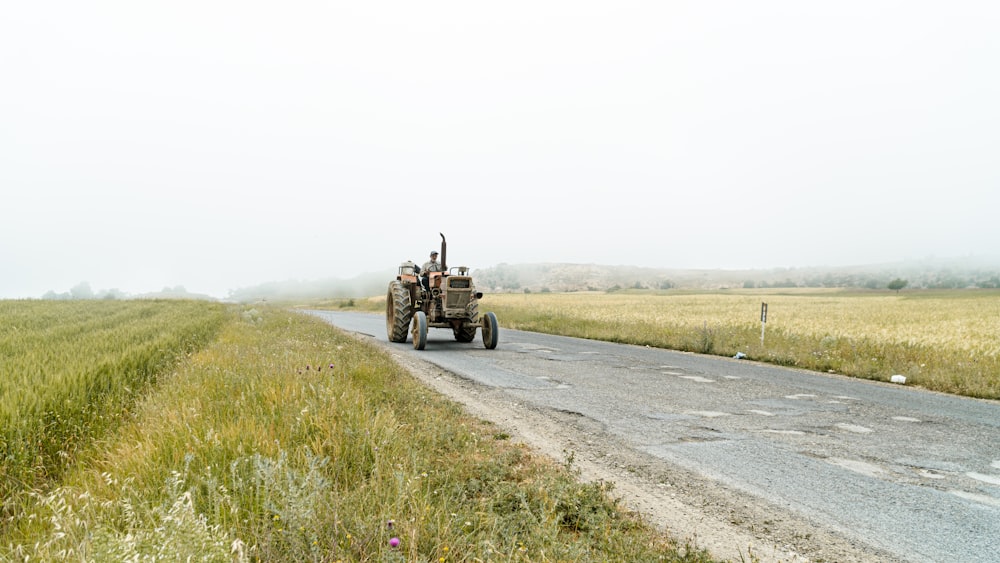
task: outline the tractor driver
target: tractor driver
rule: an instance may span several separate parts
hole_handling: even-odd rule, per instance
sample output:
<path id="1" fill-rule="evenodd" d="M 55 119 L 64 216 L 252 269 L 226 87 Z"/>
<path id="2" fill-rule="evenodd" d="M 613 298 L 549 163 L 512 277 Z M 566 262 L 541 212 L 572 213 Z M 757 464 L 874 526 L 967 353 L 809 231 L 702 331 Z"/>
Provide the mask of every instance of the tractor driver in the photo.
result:
<path id="1" fill-rule="evenodd" d="M 429 290 L 429 272 L 438 272 L 443 271 L 442 266 L 437 260 L 438 252 L 436 251 L 431 251 L 429 261 L 424 263 L 421 269 L 420 275 L 422 276 L 422 283 L 425 289 Z"/>

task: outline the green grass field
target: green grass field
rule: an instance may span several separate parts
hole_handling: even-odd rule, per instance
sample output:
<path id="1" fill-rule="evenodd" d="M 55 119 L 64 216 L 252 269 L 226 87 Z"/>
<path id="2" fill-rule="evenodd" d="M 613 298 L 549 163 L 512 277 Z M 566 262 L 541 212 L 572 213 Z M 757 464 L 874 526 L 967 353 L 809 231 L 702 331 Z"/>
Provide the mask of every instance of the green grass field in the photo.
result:
<path id="1" fill-rule="evenodd" d="M 11 501 L 19 490 L 29 490 L 51 479 L 58 478 L 77 449 L 88 444 L 90 439 L 129 414 L 130 405 L 172 364 L 211 340 L 223 321 L 223 307 L 204 303 L 155 301 L 123 302 L 114 301 L 92 302 L 0 301 L 0 451 L 0 514 L 8 518 L 12 512 Z"/>
<path id="2" fill-rule="evenodd" d="M 417 561 L 708 561 L 706 554 L 676 544 L 619 507 L 608 484 L 581 484 L 572 469 L 535 456 L 487 423 L 466 416 L 457 405 L 427 390 L 377 346 L 361 343 L 314 318 L 275 308 L 252 309 L 191 302 L 0 302 L 0 346 L 3 370 L 0 469 L 5 489 L 0 535 L 0 561 Z"/>

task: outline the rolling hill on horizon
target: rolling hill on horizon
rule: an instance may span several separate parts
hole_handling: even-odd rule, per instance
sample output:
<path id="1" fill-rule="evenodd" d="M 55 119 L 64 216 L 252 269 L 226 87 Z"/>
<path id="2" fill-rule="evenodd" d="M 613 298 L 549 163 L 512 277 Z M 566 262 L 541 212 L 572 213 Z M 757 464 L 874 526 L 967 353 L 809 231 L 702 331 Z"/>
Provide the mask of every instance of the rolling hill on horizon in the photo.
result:
<path id="1" fill-rule="evenodd" d="M 478 288 L 483 291 L 508 293 L 537 292 L 606 291 L 618 289 L 703 289 L 793 287 L 814 287 L 884 289 L 894 279 L 906 280 L 908 288 L 1000 288 L 1000 258 L 986 259 L 974 257 L 954 259 L 928 259 L 893 263 L 838 267 L 815 267 L 736 270 L 714 269 L 678 269 L 609 265 L 559 263 L 503 264 L 482 268 L 473 268 L 471 273 Z M 379 296 L 385 292 L 388 282 L 396 276 L 395 268 L 379 272 L 370 272 L 349 279 L 293 280 L 267 283 L 232 291 L 229 298 L 236 301 L 263 299 L 328 298 L 353 298 Z"/>
<path id="2" fill-rule="evenodd" d="M 622 265 L 554 263 L 502 264 L 471 270 L 477 287 L 484 292 L 506 293 L 601 291 L 628 289 L 666 290 L 671 289 L 710 290 L 744 288 L 791 288 L 795 287 L 885 289 L 892 280 L 904 280 L 909 289 L 1000 288 L 1000 258 L 967 257 L 963 258 L 910 260 L 892 263 L 834 267 L 800 267 L 757 269 L 704 269 L 656 268 Z M 133 295 L 117 290 L 92 290 L 87 282 L 82 282 L 65 293 L 48 292 L 40 299 L 134 299 L 179 298 L 248 302 L 266 300 L 326 299 L 331 298 L 363 298 L 383 295 L 389 281 L 395 278 L 397 271 L 393 268 L 375 272 L 367 272 L 351 278 L 290 279 L 266 282 L 233 290 L 224 298 L 188 292 L 181 285 L 156 292 Z"/>

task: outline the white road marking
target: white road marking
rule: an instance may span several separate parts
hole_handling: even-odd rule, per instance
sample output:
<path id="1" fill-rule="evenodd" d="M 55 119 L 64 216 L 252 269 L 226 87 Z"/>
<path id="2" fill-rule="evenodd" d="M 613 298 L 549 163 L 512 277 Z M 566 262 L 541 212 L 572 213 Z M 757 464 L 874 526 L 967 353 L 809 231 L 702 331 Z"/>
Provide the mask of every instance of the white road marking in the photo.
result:
<path id="1" fill-rule="evenodd" d="M 702 383 L 713 383 L 716 381 L 711 379 L 705 378 L 698 376 L 683 376 L 683 375 L 679 377 L 686 379 L 697 382 Z"/>
<path id="2" fill-rule="evenodd" d="M 952 490 L 948 492 L 956 496 L 984 504 L 996 506 L 1000 506 L 1000 499 L 984 495 L 965 492 L 965 491 Z"/>
<path id="3" fill-rule="evenodd" d="M 765 432 L 770 433 L 780 434 L 787 435 L 805 435 L 805 432 L 796 430 L 784 430 L 770 429 L 766 429 Z"/>
<path id="4" fill-rule="evenodd" d="M 839 458 L 830 458 L 825 461 L 830 463 L 861 474 L 874 477 L 883 474 L 884 470 L 879 466 L 858 460 L 851 460 Z"/>
<path id="5" fill-rule="evenodd" d="M 873 432 L 873 430 L 869 428 L 858 425 L 856 425 L 845 423 L 839 423 L 835 425 L 840 429 L 855 433 L 864 434 Z"/>
<path id="6" fill-rule="evenodd" d="M 730 413 L 721 412 L 715 411 L 688 411 L 688 415 L 689 414 L 710 418 L 726 416 L 729 416 Z"/>
<path id="7" fill-rule="evenodd" d="M 1000 476 L 990 475 L 983 474 L 975 472 L 969 472 L 965 474 L 971 478 L 980 481 L 994 485 L 1000 485 Z"/>
<path id="8" fill-rule="evenodd" d="M 922 421 L 919 419 L 908 417 L 902 416 L 898 416 L 896 417 L 892 417 L 893 420 L 904 422 L 910 422 L 917 423 Z"/>
<path id="9" fill-rule="evenodd" d="M 764 416 L 775 416 L 775 414 L 767 411 L 759 410 L 750 410 L 749 412 L 757 414 Z"/>
<path id="10" fill-rule="evenodd" d="M 519 343 L 515 345 L 523 349 L 528 350 L 546 352 L 550 352 L 554 351 L 545 347 L 533 344 L 525 343 Z"/>
<path id="11" fill-rule="evenodd" d="M 816 396 L 817 395 L 809 394 L 798 394 L 794 395 L 789 395 L 784 398 L 796 400 L 806 398 L 815 398 Z"/>

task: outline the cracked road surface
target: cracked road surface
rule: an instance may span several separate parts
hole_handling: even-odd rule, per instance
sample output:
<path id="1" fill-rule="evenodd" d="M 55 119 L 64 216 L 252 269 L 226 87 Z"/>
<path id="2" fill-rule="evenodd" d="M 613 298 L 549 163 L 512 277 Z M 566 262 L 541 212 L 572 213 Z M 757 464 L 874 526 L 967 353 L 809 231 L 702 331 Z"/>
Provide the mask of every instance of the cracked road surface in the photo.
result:
<path id="1" fill-rule="evenodd" d="M 467 345 L 455 342 L 449 330 L 430 330 L 426 350 L 414 351 L 411 344 L 388 344 L 382 315 L 310 311 L 337 327 L 369 337 L 387 348 L 418 377 L 467 406 L 471 413 L 513 430 L 512 435 L 554 457 L 571 455 L 584 476 L 612 482 L 626 503 L 677 537 L 688 539 L 719 557 L 738 560 L 751 554 L 763 561 L 1000 561 L 1000 402 L 969 399 L 900 386 L 716 357 L 501 329 L 498 349 L 486 351 L 479 340 Z"/>

